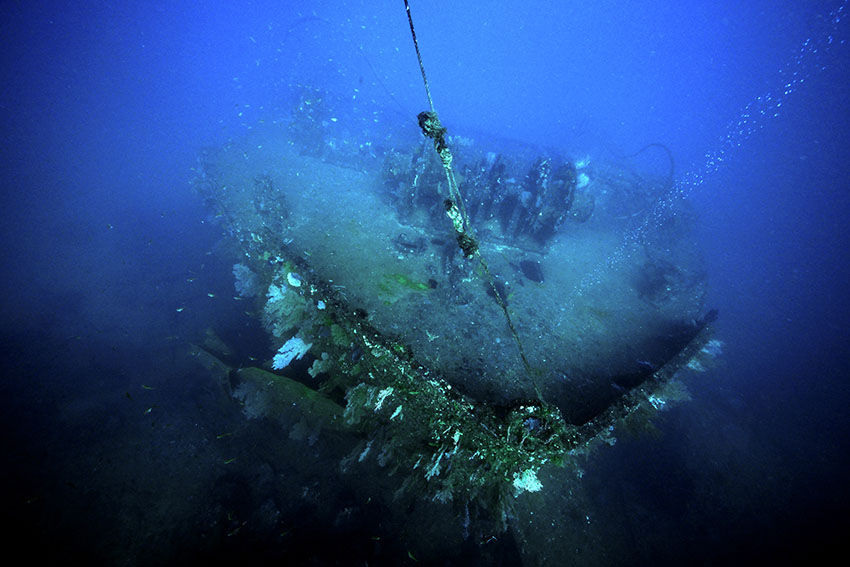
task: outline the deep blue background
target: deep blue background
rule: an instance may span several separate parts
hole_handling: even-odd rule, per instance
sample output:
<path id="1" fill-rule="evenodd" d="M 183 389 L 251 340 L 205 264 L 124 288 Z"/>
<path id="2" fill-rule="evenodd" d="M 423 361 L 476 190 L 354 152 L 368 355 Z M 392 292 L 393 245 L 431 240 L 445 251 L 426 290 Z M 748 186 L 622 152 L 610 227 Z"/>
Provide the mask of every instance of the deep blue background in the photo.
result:
<path id="1" fill-rule="evenodd" d="M 789 478 L 787 499 L 766 488 L 764 514 L 777 519 L 763 528 L 825 537 L 847 526 L 850 377 L 850 252 L 850 164 L 850 48 L 846 5 L 840 23 L 829 19 L 842 2 L 520 2 L 413 2 L 412 8 L 435 102 L 451 132 L 486 131 L 603 160 L 613 151 L 628 152 L 661 141 L 674 151 L 680 177 L 691 171 L 697 181 L 683 187 L 700 213 L 699 233 L 708 261 L 712 306 L 719 309 L 718 335 L 727 345 L 720 367 L 694 380 L 695 399 L 668 425 L 671 440 L 687 437 L 710 456 L 724 426 L 740 428 L 747 443 L 734 449 L 736 461 L 757 469 L 766 456 L 764 476 Z M 0 20 L 0 55 L 2 285 L 0 289 L 4 358 L 14 361 L 4 380 L 4 423 L 17 443 L 38 446 L 40 438 L 26 428 L 41 418 L 36 401 L 62 390 L 68 398 L 151 380 L 144 353 L 165 337 L 196 329 L 219 312 L 202 289 L 192 290 L 184 281 L 203 268 L 204 255 L 216 237 L 188 183 L 198 150 L 242 134 L 259 119 L 285 118 L 292 84 L 303 83 L 370 98 L 412 116 L 427 105 L 401 1 L 320 2 L 4 3 Z M 638 473 L 655 474 L 653 460 L 619 448 L 601 460 L 599 475 L 622 469 L 625 458 Z M 752 135 L 737 135 L 734 126 L 761 96 L 768 111 Z M 663 467 L 681 467 L 667 440 Z M 92 373 L 93 361 L 111 360 L 110 372 Z M 175 308 L 187 304 L 195 314 L 176 320 Z M 718 152 L 725 160 L 718 170 L 705 164 Z M 662 167 L 649 156 L 643 167 Z"/>

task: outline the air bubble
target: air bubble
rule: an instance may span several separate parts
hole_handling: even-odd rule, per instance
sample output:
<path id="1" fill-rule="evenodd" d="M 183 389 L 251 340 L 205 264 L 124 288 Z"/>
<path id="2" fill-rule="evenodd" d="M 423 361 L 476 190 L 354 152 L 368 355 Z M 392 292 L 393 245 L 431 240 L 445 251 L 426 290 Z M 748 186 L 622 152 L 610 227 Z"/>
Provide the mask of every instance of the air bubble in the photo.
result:
<path id="1" fill-rule="evenodd" d="M 661 196 L 649 213 L 637 227 L 624 235 L 623 242 L 600 264 L 586 275 L 577 285 L 574 291 L 579 296 L 602 281 L 603 271 L 619 264 L 626 255 L 631 245 L 645 243 L 646 235 L 672 214 L 678 201 L 686 199 L 695 191 L 702 187 L 710 176 L 718 171 L 727 158 L 726 147 L 733 147 L 737 152 L 755 132 L 764 128 L 767 122 L 780 116 L 779 110 L 785 100 L 776 98 L 769 92 L 756 97 L 743 108 L 736 119 L 730 122 L 726 132 L 719 140 L 719 148 L 705 152 L 703 165 L 685 173 L 666 194 Z M 785 98 L 796 91 L 796 87 L 803 84 L 808 77 L 828 69 L 828 64 L 824 60 L 836 44 L 844 46 L 847 42 L 842 38 L 835 42 L 836 37 L 841 37 L 844 30 L 836 29 L 850 0 L 843 0 L 842 4 L 823 20 L 830 24 L 821 36 L 822 50 L 812 37 L 806 38 L 795 56 L 778 71 L 779 76 L 785 78 L 790 74 L 792 79 L 784 83 L 782 91 Z"/>

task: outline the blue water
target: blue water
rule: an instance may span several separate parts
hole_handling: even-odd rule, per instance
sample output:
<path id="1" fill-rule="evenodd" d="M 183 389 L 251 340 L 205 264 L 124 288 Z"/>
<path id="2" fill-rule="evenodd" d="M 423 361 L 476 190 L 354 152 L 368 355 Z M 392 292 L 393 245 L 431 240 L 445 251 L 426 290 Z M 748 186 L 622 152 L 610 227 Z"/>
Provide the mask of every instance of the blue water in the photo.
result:
<path id="1" fill-rule="evenodd" d="M 266 341 L 233 301 L 231 263 L 211 253 L 222 236 L 189 184 L 199 150 L 242 136 L 260 120 L 286 117 L 298 82 L 368 98 L 411 118 L 428 106 L 401 0 L 392 2 L 230 3 L 7 3 L 0 10 L 2 153 L 0 324 L 4 511 L 29 556 L 89 558 L 96 562 L 163 563 L 250 553 L 271 557 L 315 553 L 330 564 L 328 542 L 340 536 L 334 512 L 278 504 L 287 525 L 270 538 L 256 522 L 213 529 L 271 498 L 274 474 L 261 447 L 239 462 L 238 475 L 224 465 L 234 450 L 221 435 L 242 423 L 237 409 L 218 408 L 207 380 L 182 354 L 208 328 L 229 329 L 225 338 L 250 356 L 267 357 Z M 627 439 L 599 453 L 586 467 L 588 524 L 599 526 L 582 564 L 747 563 L 757 557 L 789 560 L 837 548 L 850 527 L 850 425 L 846 416 L 850 401 L 850 161 L 850 7 L 837 2 L 598 2 L 565 6 L 561 3 L 411 2 L 435 105 L 452 133 L 486 132 L 601 160 L 661 141 L 676 155 L 678 188 L 699 212 L 698 236 L 707 260 L 711 307 L 718 308 L 717 336 L 727 344 L 719 365 L 689 382 L 694 400 L 663 415 L 658 438 Z M 391 541 L 372 560 L 394 565 Z M 663 172 L 664 164 L 645 154 L 638 165 Z M 368 555 L 351 542 L 350 558 Z M 617 556 L 605 555 L 607 537 Z"/>

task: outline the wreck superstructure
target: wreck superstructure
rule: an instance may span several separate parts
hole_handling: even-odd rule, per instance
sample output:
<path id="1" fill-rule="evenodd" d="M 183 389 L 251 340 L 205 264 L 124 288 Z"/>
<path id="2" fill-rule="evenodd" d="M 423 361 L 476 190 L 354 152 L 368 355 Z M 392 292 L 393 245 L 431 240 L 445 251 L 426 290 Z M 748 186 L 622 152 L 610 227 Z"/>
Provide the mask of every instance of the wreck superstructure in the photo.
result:
<path id="1" fill-rule="evenodd" d="M 445 205 L 450 196 L 439 158 L 413 125 L 389 126 L 378 109 L 303 87 L 289 119 L 256 126 L 243 138 L 202 154 L 194 186 L 216 214 L 239 253 L 233 260 L 241 294 L 254 299 L 273 346 L 264 369 L 229 373 L 229 386 L 246 405 L 270 395 L 276 381 L 289 393 L 293 381 L 312 392 L 309 412 L 321 427 L 346 429 L 360 440 L 351 450 L 358 460 L 374 457 L 389 471 L 400 473 L 399 490 L 447 502 L 484 502 L 489 509 L 526 491 L 541 491 L 538 470 L 546 465 L 566 465 L 601 442 L 611 442 L 619 423 L 648 419 L 667 403 L 687 396 L 677 376 L 681 369 L 709 355 L 710 317 L 703 306 L 706 284 L 698 251 L 687 236 L 688 210 L 676 209 L 639 239 L 623 238 L 634 218 L 646 214 L 670 179 L 640 176 L 619 165 L 577 163 L 568 156 L 514 142 L 451 137 L 459 186 L 482 261 L 463 252 Z M 300 411 L 288 396 L 289 404 L 266 404 L 260 413 L 273 418 L 273 411 Z"/>

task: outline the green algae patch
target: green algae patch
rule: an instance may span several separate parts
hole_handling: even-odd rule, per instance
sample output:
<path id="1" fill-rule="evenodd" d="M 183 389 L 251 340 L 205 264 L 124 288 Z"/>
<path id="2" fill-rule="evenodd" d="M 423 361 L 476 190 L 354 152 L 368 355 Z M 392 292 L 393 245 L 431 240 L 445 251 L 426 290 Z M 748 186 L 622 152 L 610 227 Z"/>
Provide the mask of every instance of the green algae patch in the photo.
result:
<path id="1" fill-rule="evenodd" d="M 392 304 L 412 292 L 426 292 L 432 290 L 427 282 L 418 281 L 400 273 L 386 274 L 378 285 L 379 295 L 380 299 L 386 304 Z"/>

